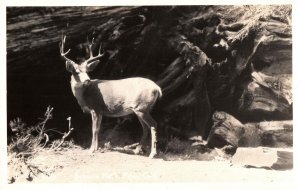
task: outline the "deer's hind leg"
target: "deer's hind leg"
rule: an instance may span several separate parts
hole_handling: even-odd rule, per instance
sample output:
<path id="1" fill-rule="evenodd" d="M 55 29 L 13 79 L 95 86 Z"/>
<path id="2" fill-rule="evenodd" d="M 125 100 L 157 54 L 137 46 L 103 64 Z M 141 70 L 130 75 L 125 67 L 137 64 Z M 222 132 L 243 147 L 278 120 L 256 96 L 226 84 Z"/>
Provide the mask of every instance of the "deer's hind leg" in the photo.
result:
<path id="1" fill-rule="evenodd" d="M 138 119 L 140 123 L 142 126 L 143 130 L 143 134 L 139 143 L 139 144 L 134 151 L 135 154 L 139 154 L 139 153 L 144 151 L 144 149 L 147 143 L 146 141 L 149 133 L 149 129 L 147 125 L 148 124 L 145 124 L 143 120 L 139 117 L 138 118 Z"/>
<path id="2" fill-rule="evenodd" d="M 140 142 L 142 145 L 146 145 L 148 143 L 146 142 L 149 132 L 149 127 L 147 125 L 142 119 L 138 118 L 140 123 L 141 123 L 143 130 L 143 134 L 141 139 Z"/>
<path id="3" fill-rule="evenodd" d="M 144 133 L 144 127 L 146 127 L 150 128 L 151 132 L 151 151 L 149 157 L 150 158 L 154 158 L 157 154 L 157 149 L 156 145 L 157 141 L 157 136 L 156 132 L 157 124 L 156 122 L 151 116 L 148 112 L 134 111 L 138 117 L 143 127 L 143 135 L 142 140 L 145 140 L 147 136 L 145 135 L 148 135 Z"/>

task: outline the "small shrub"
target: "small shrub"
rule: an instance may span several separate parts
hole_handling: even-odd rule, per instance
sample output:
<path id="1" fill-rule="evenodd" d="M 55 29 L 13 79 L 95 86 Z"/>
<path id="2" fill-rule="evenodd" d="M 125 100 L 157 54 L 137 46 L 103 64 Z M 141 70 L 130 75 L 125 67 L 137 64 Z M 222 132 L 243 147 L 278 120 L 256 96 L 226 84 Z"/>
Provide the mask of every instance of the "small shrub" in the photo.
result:
<path id="1" fill-rule="evenodd" d="M 190 151 L 191 149 L 191 143 L 187 141 L 183 141 L 176 137 L 172 137 L 169 142 L 168 142 L 166 146 L 166 151 L 164 152 L 169 152 L 177 154 L 184 154 Z"/>
<path id="2" fill-rule="evenodd" d="M 198 141 L 198 143 L 194 141 L 188 140 L 182 140 L 176 137 L 172 137 L 166 144 L 166 145 L 164 153 L 161 155 L 165 161 L 173 161 L 192 160 L 196 160 L 207 161 L 212 160 L 217 156 L 217 152 L 213 149 L 211 149 L 201 142 Z"/>
<path id="3" fill-rule="evenodd" d="M 71 149 L 75 149 L 79 148 L 80 150 L 80 148 L 77 144 L 76 146 L 73 139 L 67 141 L 63 141 L 63 143 L 61 139 L 57 139 L 53 141 L 52 140 L 51 146 L 49 150 L 54 150 L 55 148 L 53 147 L 58 147 L 60 151 L 61 150 L 67 149 L 65 150 Z"/>
<path id="4" fill-rule="evenodd" d="M 45 147 L 49 140 L 48 136 L 45 131 L 45 126 L 48 120 L 52 119 L 52 110 L 54 109 L 49 106 L 46 111 L 44 117 L 41 122 L 34 126 L 28 127 L 26 125 L 20 118 L 17 118 L 11 121 L 10 122 L 9 124 L 14 134 L 11 138 L 11 142 L 8 146 L 8 154 L 16 153 L 17 155 L 15 156 L 23 156 L 28 157 L 37 152 L 41 149 Z"/>
<path id="5" fill-rule="evenodd" d="M 45 147 L 49 140 L 48 136 L 45 131 L 45 126 L 48 120 L 52 119 L 52 110 L 54 109 L 49 106 L 46 111 L 41 121 L 36 125 L 28 127 L 26 125 L 20 118 L 17 118 L 11 121 L 10 121 L 9 125 L 11 129 L 14 134 L 11 138 L 11 142 L 7 148 L 8 153 L 9 183 L 12 183 L 18 178 L 25 175 L 26 180 L 32 181 L 32 175 L 35 175 L 41 172 L 37 167 L 30 164 L 28 164 L 28 160 L 32 158 L 41 150 Z"/>
<path id="6" fill-rule="evenodd" d="M 68 118 L 69 122 L 69 131 L 66 133 L 60 133 L 64 136 L 59 140 L 55 140 L 50 144 L 49 139 L 47 132 L 52 131 L 56 131 L 50 129 L 46 130 L 46 123 L 52 118 L 52 114 L 53 108 L 49 106 L 46 111 L 43 118 L 36 125 L 28 127 L 19 117 L 9 122 L 9 125 L 13 133 L 7 148 L 8 152 L 9 184 L 15 182 L 17 178 L 24 177 L 29 181 L 33 180 L 32 176 L 42 173 L 46 174 L 48 173 L 43 171 L 29 162 L 36 157 L 39 152 L 47 150 L 48 151 L 53 151 L 60 150 L 64 148 L 68 149 L 73 148 L 77 148 L 73 141 L 64 141 L 70 134 L 74 130 L 71 127 L 71 118 Z"/>

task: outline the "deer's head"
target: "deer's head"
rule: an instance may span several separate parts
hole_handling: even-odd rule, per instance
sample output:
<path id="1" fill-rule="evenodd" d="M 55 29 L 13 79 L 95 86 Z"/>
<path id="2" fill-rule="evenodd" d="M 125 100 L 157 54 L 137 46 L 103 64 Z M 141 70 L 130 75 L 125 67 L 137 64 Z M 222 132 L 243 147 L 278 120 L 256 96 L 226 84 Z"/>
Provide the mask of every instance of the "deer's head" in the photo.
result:
<path id="1" fill-rule="evenodd" d="M 105 54 L 101 54 L 101 46 L 100 44 L 99 52 L 97 56 L 93 56 L 92 47 L 92 46 L 94 43 L 94 37 L 91 43 L 88 42 L 88 48 L 89 58 L 82 63 L 80 64 L 75 63 L 75 62 L 65 56 L 70 52 L 70 49 L 65 52 L 64 51 L 64 46 L 66 38 L 66 36 L 62 36 L 62 40 L 60 44 L 60 52 L 61 56 L 66 62 L 66 70 L 69 71 L 78 82 L 83 82 L 89 78 L 87 74 L 88 72 L 92 71 L 96 68 L 100 61 L 99 62 L 99 58 L 103 56 Z"/>

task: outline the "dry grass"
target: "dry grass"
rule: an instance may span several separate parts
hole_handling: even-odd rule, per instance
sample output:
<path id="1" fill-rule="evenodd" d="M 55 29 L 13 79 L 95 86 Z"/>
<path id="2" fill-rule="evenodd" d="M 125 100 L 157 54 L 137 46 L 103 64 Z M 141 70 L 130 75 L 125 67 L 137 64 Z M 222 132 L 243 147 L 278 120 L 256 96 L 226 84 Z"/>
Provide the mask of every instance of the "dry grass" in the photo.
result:
<path id="1" fill-rule="evenodd" d="M 216 149 L 211 149 L 206 146 L 203 142 L 194 142 L 187 140 L 180 140 L 179 138 L 173 137 L 168 141 L 166 146 L 165 151 L 160 153 L 160 157 L 167 161 L 191 160 L 208 161 L 217 159 L 221 158 L 222 156 L 225 160 L 226 156 L 223 151 L 219 151 Z"/>
<path id="2" fill-rule="evenodd" d="M 46 123 L 52 118 L 52 114 L 53 108 L 49 106 L 46 111 L 43 118 L 36 125 L 28 127 L 20 118 L 17 118 L 11 121 L 10 121 L 9 125 L 14 134 L 14 135 L 10 137 L 10 142 L 7 147 L 8 155 L 8 182 L 11 183 L 15 182 L 17 180 L 21 179 L 29 181 L 33 180 L 34 176 L 41 174 L 49 175 L 53 169 L 60 166 L 54 165 L 49 165 L 49 168 L 41 168 L 32 162 L 39 154 L 46 152 L 46 154 L 51 154 L 51 152 L 55 152 L 57 150 L 67 150 L 77 148 L 73 141 L 65 141 L 65 138 L 70 134 L 72 130 L 69 125 L 69 133 L 62 133 L 63 135 L 62 139 L 55 140 L 49 143 L 49 138 L 47 132 L 51 131 L 46 128 Z M 46 157 L 44 159 L 48 160 Z"/>

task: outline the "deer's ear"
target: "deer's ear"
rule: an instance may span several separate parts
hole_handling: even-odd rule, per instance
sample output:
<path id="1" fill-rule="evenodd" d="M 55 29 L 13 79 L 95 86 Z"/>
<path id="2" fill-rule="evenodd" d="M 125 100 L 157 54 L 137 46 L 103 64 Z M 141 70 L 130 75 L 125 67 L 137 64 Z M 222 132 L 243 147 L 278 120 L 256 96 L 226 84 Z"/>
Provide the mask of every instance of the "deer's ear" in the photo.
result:
<path id="1" fill-rule="evenodd" d="M 97 61 L 94 61 L 88 64 L 87 67 L 87 72 L 93 71 L 97 66 L 98 65 L 100 61 L 99 60 L 95 60 Z"/>
<path id="2" fill-rule="evenodd" d="M 66 61 L 66 69 L 67 71 L 72 73 L 74 70 L 74 66 L 70 61 Z"/>

